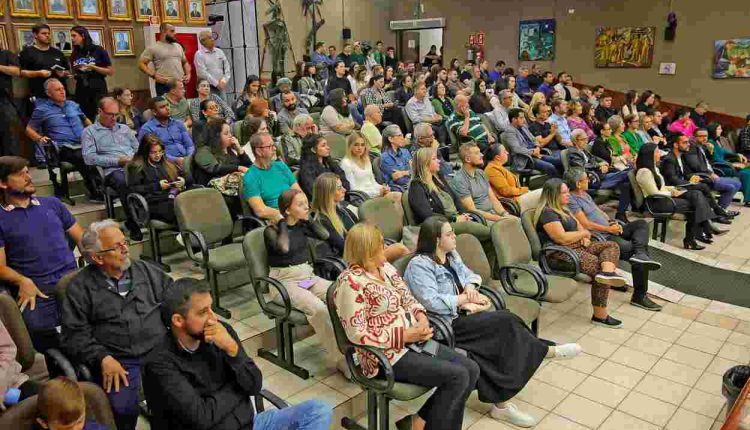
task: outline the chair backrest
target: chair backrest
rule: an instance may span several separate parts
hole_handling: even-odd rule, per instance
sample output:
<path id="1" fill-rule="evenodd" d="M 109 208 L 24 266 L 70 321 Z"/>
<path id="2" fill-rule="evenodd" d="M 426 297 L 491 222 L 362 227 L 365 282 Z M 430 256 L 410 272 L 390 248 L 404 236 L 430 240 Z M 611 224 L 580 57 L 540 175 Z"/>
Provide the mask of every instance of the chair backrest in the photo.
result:
<path id="1" fill-rule="evenodd" d="M 636 179 L 636 173 L 634 169 L 631 169 L 628 173 L 628 178 L 630 182 L 631 187 L 633 191 L 633 199 L 632 203 L 633 207 L 639 210 L 643 207 L 644 202 L 645 198 L 642 190 Z"/>
<path id="2" fill-rule="evenodd" d="M 86 404 L 86 419 L 94 421 L 105 426 L 111 430 L 116 430 L 114 419 L 109 401 L 105 393 L 98 385 L 87 382 L 78 382 L 83 392 Z M 0 428 L 4 429 L 25 430 L 31 430 L 36 428 L 35 422 L 38 415 L 38 409 L 37 404 L 38 396 L 33 396 L 10 408 L 0 416 Z"/>
<path id="3" fill-rule="evenodd" d="M 403 276 L 407 268 L 409 263 L 417 254 L 411 253 L 400 258 L 392 263 L 392 264 L 397 270 L 400 275 Z"/>
<path id="4" fill-rule="evenodd" d="M 459 146 L 458 139 L 452 128 L 446 126 L 446 127 L 450 141 L 450 147 L 452 152 L 456 152 L 457 151 Z"/>
<path id="5" fill-rule="evenodd" d="M 218 190 L 211 188 L 201 188 L 186 191 L 179 194 L 175 199 L 175 214 L 181 231 L 191 230 L 200 232 L 208 245 L 222 241 L 232 233 L 234 227 L 230 212 L 222 195 Z"/>
<path id="6" fill-rule="evenodd" d="M 243 145 L 247 142 L 246 141 L 242 135 L 242 127 L 244 123 L 244 118 L 243 120 L 235 121 L 232 125 L 232 132 L 233 136 L 237 138 L 241 144 L 239 145 Z"/>
<path id="7" fill-rule="evenodd" d="M 564 172 L 568 171 L 569 167 L 569 149 L 565 148 L 567 149 L 562 150 L 560 156 L 561 154 L 561 161 L 563 168 Z"/>
<path id="8" fill-rule="evenodd" d="M 244 198 L 244 179 L 240 183 L 238 191 L 238 197 L 240 201 L 240 206 L 242 215 L 254 215 L 252 209 L 248 203 L 247 199 Z"/>
<path id="9" fill-rule="evenodd" d="M 406 133 L 413 133 L 413 122 L 412 122 L 405 109 L 403 112 L 403 116 L 406 129 Z"/>
<path id="10" fill-rule="evenodd" d="M 534 215 L 536 209 L 530 209 L 523 212 L 521 216 L 521 222 L 529 244 L 531 248 L 531 254 L 534 260 L 537 260 L 542 246 L 533 221 Z"/>
<path id="11" fill-rule="evenodd" d="M 338 283 L 336 280 L 329 287 L 326 296 L 326 303 L 328 308 L 337 345 L 341 353 L 344 354 L 349 347 L 354 345 L 348 338 L 341 322 L 335 302 L 335 296 Z"/>
<path id="12" fill-rule="evenodd" d="M 265 227 L 259 227 L 248 232 L 243 239 L 242 247 L 249 271 L 251 282 L 255 282 L 257 278 L 268 275 L 269 271 L 267 251 L 265 244 L 264 235 Z"/>
<path id="13" fill-rule="evenodd" d="M 475 236 L 465 233 L 456 236 L 456 250 L 461 257 L 464 263 L 471 271 L 481 276 L 482 280 L 486 282 L 492 279 L 492 271 L 490 267 L 490 263 L 479 240 Z"/>
<path id="14" fill-rule="evenodd" d="M 491 226 L 490 230 L 492 241 L 496 256 L 498 267 L 514 264 L 525 264 L 530 262 L 532 255 L 531 246 L 522 226 L 520 218 L 512 217 L 504 217 Z"/>
<path id="15" fill-rule="evenodd" d="M 491 135 L 497 140 L 498 135 L 498 131 L 488 116 L 484 114 L 480 115 L 479 115 L 482 124 Z"/>
<path id="16" fill-rule="evenodd" d="M 4 293 L 0 293 L 0 320 L 10 335 L 17 348 L 15 360 L 21 365 L 23 372 L 32 367 L 35 357 L 36 352 L 33 346 L 30 335 L 25 324 L 21 313 L 15 300 L 9 295 Z"/>
<path id="17" fill-rule="evenodd" d="M 381 164 L 380 166 L 381 159 L 380 155 L 375 157 L 372 157 L 371 162 L 372 167 L 373 171 L 373 174 L 377 181 L 381 184 L 385 182 L 385 179 L 382 173 Z"/>
<path id="18" fill-rule="evenodd" d="M 416 219 L 413 211 L 409 203 L 409 196 L 408 198 L 409 193 L 408 189 L 402 192 L 401 200 L 401 204 L 403 209 L 404 216 L 406 221 L 406 224 L 411 226 L 416 225 Z"/>
<path id="19" fill-rule="evenodd" d="M 193 171 L 193 155 L 190 155 L 184 158 L 183 167 L 183 172 L 186 177 L 192 177 Z"/>
<path id="20" fill-rule="evenodd" d="M 403 233 L 403 218 L 391 200 L 384 197 L 379 197 L 366 200 L 360 205 L 358 211 L 358 215 L 361 221 L 372 223 L 380 228 L 384 238 L 393 240 L 397 242 L 401 240 Z"/>
<path id="21" fill-rule="evenodd" d="M 338 160 L 343 159 L 346 154 L 347 146 L 346 137 L 337 133 L 329 133 L 322 135 L 327 141 L 330 148 L 330 154 L 331 158 Z"/>

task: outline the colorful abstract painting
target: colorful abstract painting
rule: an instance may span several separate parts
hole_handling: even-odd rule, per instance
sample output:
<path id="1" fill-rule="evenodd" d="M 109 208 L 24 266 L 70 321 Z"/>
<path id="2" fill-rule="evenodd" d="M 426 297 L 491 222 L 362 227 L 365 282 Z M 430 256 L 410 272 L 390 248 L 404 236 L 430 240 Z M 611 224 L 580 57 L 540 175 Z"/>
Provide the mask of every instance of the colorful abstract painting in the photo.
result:
<path id="1" fill-rule="evenodd" d="M 595 58 L 595 66 L 602 68 L 647 68 L 652 66 L 655 35 L 655 27 L 601 27 L 596 29 Z"/>
<path id="2" fill-rule="evenodd" d="M 737 38 L 739 39 L 719 40 L 714 41 L 713 77 L 718 79 L 739 78 L 750 78 L 750 38 Z"/>
<path id="3" fill-rule="evenodd" d="M 549 61 L 554 59 L 556 24 L 555 19 L 543 19 L 539 20 L 534 20 L 520 21 L 519 26 L 519 60 L 526 61 Z"/>

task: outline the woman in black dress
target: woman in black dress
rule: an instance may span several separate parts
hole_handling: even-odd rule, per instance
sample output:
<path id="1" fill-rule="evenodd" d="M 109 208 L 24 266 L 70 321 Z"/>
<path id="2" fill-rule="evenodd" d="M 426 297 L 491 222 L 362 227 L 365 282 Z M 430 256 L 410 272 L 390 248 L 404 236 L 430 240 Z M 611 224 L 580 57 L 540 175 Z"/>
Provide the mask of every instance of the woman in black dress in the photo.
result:
<path id="1" fill-rule="evenodd" d="M 87 29 L 82 26 L 74 26 L 70 31 L 73 47 L 70 59 L 71 66 L 76 82 L 76 89 L 74 99 L 80 106 L 82 111 L 92 122 L 95 118 L 97 113 L 97 102 L 108 93 L 105 77 L 113 74 L 114 72 L 109 55 L 104 48 L 94 43 Z"/>

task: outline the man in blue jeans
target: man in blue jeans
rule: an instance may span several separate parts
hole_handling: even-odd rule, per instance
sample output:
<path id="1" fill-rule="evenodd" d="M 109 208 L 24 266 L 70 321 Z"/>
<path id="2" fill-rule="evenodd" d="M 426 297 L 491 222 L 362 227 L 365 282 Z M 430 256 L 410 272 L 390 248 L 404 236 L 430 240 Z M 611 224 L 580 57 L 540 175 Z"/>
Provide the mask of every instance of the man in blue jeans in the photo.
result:
<path id="1" fill-rule="evenodd" d="M 206 283 L 188 277 L 176 282 L 161 305 L 161 316 L 170 330 L 145 360 L 144 381 L 145 394 L 152 414 L 151 427 L 163 430 L 210 428 L 216 430 L 324 430 L 329 428 L 332 418 L 332 408 L 320 400 L 311 400 L 290 407 L 265 411 L 256 415 L 251 397 L 259 394 L 262 388 L 262 375 L 252 359 L 247 356 L 236 333 L 231 326 L 220 321 L 212 310 L 212 300 L 210 288 Z"/>

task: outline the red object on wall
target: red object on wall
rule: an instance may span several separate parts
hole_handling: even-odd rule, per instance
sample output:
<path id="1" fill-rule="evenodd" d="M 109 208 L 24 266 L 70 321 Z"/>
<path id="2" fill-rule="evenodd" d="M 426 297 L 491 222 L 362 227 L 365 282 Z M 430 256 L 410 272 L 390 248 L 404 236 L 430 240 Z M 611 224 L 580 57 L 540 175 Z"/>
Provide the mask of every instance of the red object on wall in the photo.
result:
<path id="1" fill-rule="evenodd" d="M 195 98 L 197 95 L 197 76 L 193 66 L 195 53 L 197 52 L 199 44 L 197 34 L 189 33 L 176 33 L 175 36 L 179 43 L 183 46 L 187 60 L 191 67 L 191 74 L 189 82 L 186 85 L 186 98 Z M 160 32 L 155 35 L 156 40 L 160 40 Z"/>

